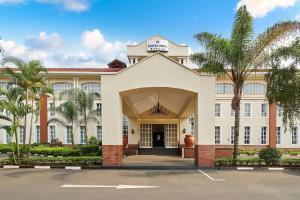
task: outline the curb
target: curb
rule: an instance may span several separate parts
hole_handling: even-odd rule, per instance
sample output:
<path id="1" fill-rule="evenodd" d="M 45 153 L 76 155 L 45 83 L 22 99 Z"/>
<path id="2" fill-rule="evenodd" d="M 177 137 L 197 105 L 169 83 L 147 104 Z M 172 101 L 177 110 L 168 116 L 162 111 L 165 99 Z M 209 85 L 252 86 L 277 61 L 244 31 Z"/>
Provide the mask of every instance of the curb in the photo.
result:
<path id="1" fill-rule="evenodd" d="M 81 166 L 65 166 L 65 170 L 81 170 Z"/>
<path id="2" fill-rule="evenodd" d="M 271 167 L 269 167 L 268 170 L 273 171 L 284 171 L 285 169 L 285 168 Z"/>
<path id="3" fill-rule="evenodd" d="M 14 165 L 5 165 L 4 164 L 3 169 L 18 169 L 21 167 Z"/>
<path id="4" fill-rule="evenodd" d="M 252 167 L 238 167 L 235 169 L 240 170 L 249 171 L 250 170 L 254 170 L 254 168 Z"/>
<path id="5" fill-rule="evenodd" d="M 34 166 L 35 169 L 50 169 L 50 166 Z"/>

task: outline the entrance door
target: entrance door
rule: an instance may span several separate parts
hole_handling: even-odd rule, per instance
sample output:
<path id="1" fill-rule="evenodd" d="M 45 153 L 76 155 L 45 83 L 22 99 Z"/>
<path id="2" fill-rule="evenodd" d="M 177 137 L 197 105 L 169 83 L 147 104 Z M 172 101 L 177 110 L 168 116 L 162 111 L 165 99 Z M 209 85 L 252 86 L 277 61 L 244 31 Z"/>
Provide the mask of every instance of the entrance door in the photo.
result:
<path id="1" fill-rule="evenodd" d="M 153 147 L 164 147 L 164 125 L 162 124 L 153 124 L 152 127 L 152 133 L 153 133 L 152 135 Z"/>

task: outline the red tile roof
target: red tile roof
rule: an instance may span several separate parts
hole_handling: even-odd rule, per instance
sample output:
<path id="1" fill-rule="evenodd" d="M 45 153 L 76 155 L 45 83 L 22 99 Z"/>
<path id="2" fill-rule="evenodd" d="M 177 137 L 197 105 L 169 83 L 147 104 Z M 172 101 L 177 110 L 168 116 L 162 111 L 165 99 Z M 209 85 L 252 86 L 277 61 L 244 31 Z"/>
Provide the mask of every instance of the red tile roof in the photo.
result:
<path id="1" fill-rule="evenodd" d="M 47 68 L 48 70 L 48 72 L 117 72 L 125 68 Z M 18 68 L 11 68 L 15 71 L 19 71 Z M 0 68 L 0 71 L 3 71 L 3 68 Z"/>

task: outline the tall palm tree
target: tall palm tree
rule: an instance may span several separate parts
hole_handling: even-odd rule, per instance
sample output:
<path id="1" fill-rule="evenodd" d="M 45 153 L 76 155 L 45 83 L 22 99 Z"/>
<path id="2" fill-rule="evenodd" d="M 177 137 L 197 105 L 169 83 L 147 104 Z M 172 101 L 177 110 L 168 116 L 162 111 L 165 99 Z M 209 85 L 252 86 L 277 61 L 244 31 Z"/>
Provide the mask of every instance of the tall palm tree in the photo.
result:
<path id="1" fill-rule="evenodd" d="M 4 109 L 10 113 L 11 117 L 8 117 L 2 114 L 0 114 L 0 119 L 6 120 L 6 121 L 10 122 L 10 127 L 4 126 L 1 127 L 5 129 L 6 129 L 8 134 L 15 137 L 16 148 L 17 154 L 17 163 L 14 164 L 20 163 L 19 139 L 19 138 L 17 130 L 21 125 L 22 120 L 27 113 L 30 108 L 30 106 L 26 105 L 23 103 L 25 98 L 23 88 L 22 88 L 15 86 L 14 87 L 10 87 L 6 90 L 0 89 L 0 95 L 4 95 L 5 97 L 4 99 L 0 101 L 0 108 Z"/>
<path id="2" fill-rule="evenodd" d="M 253 23 L 253 18 L 247 10 L 245 6 L 238 8 L 232 30 L 231 37 L 228 39 L 212 33 L 204 32 L 196 34 L 195 37 L 205 48 L 205 52 L 196 53 L 191 56 L 192 61 L 199 65 L 201 71 L 215 74 L 219 76 L 227 76 L 232 81 L 233 87 L 233 96 L 231 105 L 235 113 L 234 136 L 234 144 L 233 159 L 236 161 L 238 154 L 239 131 L 240 123 L 240 104 L 244 82 L 251 73 L 259 68 L 264 67 L 265 62 L 269 57 L 271 48 L 278 44 L 279 41 L 295 34 L 300 30 L 300 23 L 296 21 L 289 21 L 277 23 L 265 31 L 254 38 Z"/>
<path id="3" fill-rule="evenodd" d="M 60 93 L 60 100 L 61 100 L 65 97 L 68 99 L 72 100 L 76 106 L 80 116 L 79 121 L 80 124 L 84 124 L 85 130 L 85 141 L 87 144 L 88 138 L 87 134 L 88 132 L 88 123 L 91 121 L 98 122 L 96 109 L 94 109 L 94 99 L 100 95 L 101 94 L 95 93 L 88 93 L 86 92 L 82 89 L 74 89 L 70 90 L 64 91 Z"/>
<path id="4" fill-rule="evenodd" d="M 298 38 L 288 46 L 281 47 L 274 51 L 270 59 L 270 64 L 273 68 L 266 74 L 267 88 L 267 97 L 270 102 L 275 101 L 282 108 L 283 112 L 283 123 L 285 126 L 285 131 L 288 123 L 291 129 L 294 125 L 295 118 L 300 118 L 300 77 L 299 70 L 297 70 L 297 65 L 300 64 L 300 38 Z M 289 60 L 289 64 L 285 65 L 281 62 Z"/>
<path id="5" fill-rule="evenodd" d="M 42 61 L 34 60 L 30 61 L 27 63 L 18 58 L 9 56 L 8 57 L 4 57 L 2 60 L 2 65 L 5 65 L 7 63 L 11 63 L 15 65 L 20 70 L 16 71 L 12 68 L 6 67 L 4 70 L 4 74 L 8 75 L 11 79 L 10 84 L 19 86 L 20 87 L 24 89 L 25 95 L 26 96 L 25 101 L 25 105 L 28 105 L 29 101 L 30 93 L 32 88 L 40 87 L 43 81 L 43 77 L 40 72 L 47 72 L 47 68 L 46 70 L 41 62 Z M 27 113 L 24 117 L 24 128 L 23 145 L 25 145 L 26 141 L 27 130 L 26 126 L 27 126 Z M 33 110 L 31 109 L 28 111 L 30 112 Z"/>
<path id="6" fill-rule="evenodd" d="M 48 124 L 53 123 L 57 123 L 63 126 L 67 127 L 71 125 L 72 129 L 72 146 L 74 146 L 74 126 L 78 121 L 78 112 L 76 106 L 73 101 L 69 100 L 60 105 L 56 108 L 55 109 L 55 113 L 60 117 L 51 118 L 48 122 Z"/>

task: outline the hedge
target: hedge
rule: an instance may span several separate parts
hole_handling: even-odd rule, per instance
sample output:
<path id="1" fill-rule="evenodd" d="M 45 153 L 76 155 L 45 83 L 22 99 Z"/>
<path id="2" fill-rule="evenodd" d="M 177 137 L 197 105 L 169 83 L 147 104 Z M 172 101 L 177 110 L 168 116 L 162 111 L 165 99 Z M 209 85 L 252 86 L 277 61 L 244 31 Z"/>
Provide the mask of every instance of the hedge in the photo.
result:
<path id="1" fill-rule="evenodd" d="M 30 148 L 30 153 L 33 154 L 35 154 L 47 156 L 65 156 L 63 157 L 70 156 L 100 156 L 101 154 L 101 150 L 98 145 L 79 145 L 72 148 L 73 147 L 52 147 L 38 146 L 31 149 Z"/>
<path id="2" fill-rule="evenodd" d="M 300 155 L 300 151 L 295 151 L 293 152 L 288 152 L 289 155 L 294 155 L 295 156 Z"/>
<path id="3" fill-rule="evenodd" d="M 5 153 L 12 152 L 12 145 L 6 144 L 0 144 L 0 151 L 1 153 Z"/>
<path id="4" fill-rule="evenodd" d="M 239 150 L 239 154 L 244 154 L 254 156 L 252 155 L 257 154 L 260 152 L 257 150 Z"/>
<path id="5" fill-rule="evenodd" d="M 266 166 L 266 164 L 263 159 L 257 158 L 239 158 L 236 163 L 238 167 L 239 166 Z M 284 159 L 280 159 L 277 165 L 280 166 L 299 166 L 300 168 L 300 159 L 296 158 L 288 158 Z M 233 164 L 233 159 L 231 158 L 217 158 L 215 161 L 215 165 L 218 166 L 232 166 Z"/>
<path id="6" fill-rule="evenodd" d="M 85 166 L 100 165 L 101 163 L 101 157 L 97 156 L 98 157 L 92 156 L 78 156 L 74 157 L 50 157 L 52 158 L 46 157 L 34 157 L 23 159 L 21 162 L 22 165 L 48 165 L 53 166 L 76 165 Z M 10 159 L 2 159 L 4 160 L 0 160 L 0 164 L 2 165 L 13 164 L 13 161 Z"/>

